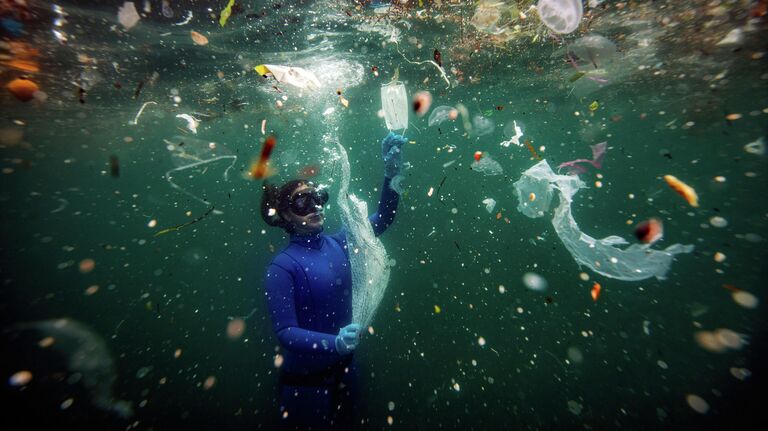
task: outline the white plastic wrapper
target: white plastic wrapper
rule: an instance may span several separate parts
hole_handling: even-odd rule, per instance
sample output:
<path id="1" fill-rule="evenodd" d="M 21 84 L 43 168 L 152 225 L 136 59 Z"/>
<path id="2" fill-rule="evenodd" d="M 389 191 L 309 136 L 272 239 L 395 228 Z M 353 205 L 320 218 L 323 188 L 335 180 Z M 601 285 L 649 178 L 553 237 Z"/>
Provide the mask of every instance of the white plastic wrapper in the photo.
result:
<path id="1" fill-rule="evenodd" d="M 611 278 L 629 281 L 636 281 L 654 277 L 660 280 L 665 279 L 676 254 L 689 253 L 695 248 L 691 245 L 674 244 L 663 250 L 651 249 L 649 244 L 633 244 L 623 249 L 618 247 L 629 244 L 625 239 L 618 236 L 611 236 L 601 239 L 596 239 L 582 232 L 573 217 L 571 211 L 572 198 L 579 189 L 586 186 L 577 175 L 558 175 L 553 172 L 546 160 L 542 160 L 522 174 L 521 178 L 513 184 L 518 200 L 518 211 L 531 218 L 543 217 L 549 211 L 552 198 L 556 193 L 559 197 L 559 205 L 555 210 L 552 222 L 556 232 L 577 263 L 588 267 L 595 272 Z"/>

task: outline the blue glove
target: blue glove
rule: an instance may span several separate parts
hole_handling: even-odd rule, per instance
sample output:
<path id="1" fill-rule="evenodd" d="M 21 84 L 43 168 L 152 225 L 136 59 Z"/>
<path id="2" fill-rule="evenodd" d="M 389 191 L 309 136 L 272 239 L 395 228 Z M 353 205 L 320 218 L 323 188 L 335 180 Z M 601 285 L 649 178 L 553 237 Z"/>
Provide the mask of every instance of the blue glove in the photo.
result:
<path id="1" fill-rule="evenodd" d="M 396 134 L 390 131 L 388 135 L 381 141 L 382 156 L 385 166 L 385 177 L 392 178 L 400 173 L 403 165 L 402 156 L 402 151 L 401 147 L 408 141 L 404 136 Z"/>
<path id="2" fill-rule="evenodd" d="M 352 323 L 340 329 L 339 333 L 335 340 L 335 345 L 337 352 L 341 355 L 345 355 L 351 353 L 355 350 L 359 343 L 361 331 L 361 325 L 354 323 Z"/>

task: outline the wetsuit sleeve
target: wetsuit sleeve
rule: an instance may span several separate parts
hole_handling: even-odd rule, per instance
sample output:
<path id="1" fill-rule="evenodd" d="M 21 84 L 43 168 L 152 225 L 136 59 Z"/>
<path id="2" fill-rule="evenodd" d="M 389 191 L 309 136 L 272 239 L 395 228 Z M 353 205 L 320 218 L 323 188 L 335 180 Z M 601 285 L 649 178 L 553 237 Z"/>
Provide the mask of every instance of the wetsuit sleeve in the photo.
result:
<path id="1" fill-rule="evenodd" d="M 381 235 L 391 224 L 393 222 L 399 201 L 399 194 L 393 190 L 390 186 L 392 179 L 385 176 L 381 196 L 378 205 L 378 211 L 369 217 L 370 222 L 373 228 L 374 234 L 377 236 Z"/>
<path id="2" fill-rule="evenodd" d="M 335 347 L 335 335 L 303 329 L 299 327 L 296 313 L 294 297 L 294 282 L 290 272 L 280 266 L 273 263 L 267 270 L 266 287 L 267 301 L 275 332 L 281 345 L 286 349 L 298 353 L 319 353 L 338 354 Z"/>

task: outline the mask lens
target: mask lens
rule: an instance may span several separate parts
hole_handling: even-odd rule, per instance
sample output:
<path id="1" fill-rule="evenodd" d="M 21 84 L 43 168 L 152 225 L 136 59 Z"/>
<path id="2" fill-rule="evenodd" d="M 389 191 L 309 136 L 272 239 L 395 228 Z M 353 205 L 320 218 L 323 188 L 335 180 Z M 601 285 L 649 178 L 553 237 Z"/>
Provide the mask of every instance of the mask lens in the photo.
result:
<path id="1" fill-rule="evenodd" d="M 291 209 L 296 215 L 303 216 L 307 215 L 315 211 L 317 206 L 322 206 L 328 201 L 328 193 L 324 190 L 318 191 L 314 190 L 310 192 L 301 192 L 296 194 L 291 201 Z"/>

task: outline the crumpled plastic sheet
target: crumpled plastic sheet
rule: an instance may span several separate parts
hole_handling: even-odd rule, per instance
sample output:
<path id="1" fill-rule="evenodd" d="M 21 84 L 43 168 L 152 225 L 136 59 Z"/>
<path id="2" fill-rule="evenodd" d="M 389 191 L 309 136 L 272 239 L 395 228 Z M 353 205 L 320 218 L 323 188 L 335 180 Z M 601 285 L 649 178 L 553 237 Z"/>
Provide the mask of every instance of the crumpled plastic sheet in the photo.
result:
<path id="1" fill-rule="evenodd" d="M 579 265 L 587 266 L 593 271 L 610 278 L 628 281 L 637 281 L 653 277 L 664 280 L 677 254 L 689 253 L 695 248 L 691 245 L 674 244 L 663 250 L 651 249 L 649 244 L 633 244 L 623 249 L 618 247 L 629 244 L 624 238 L 614 235 L 601 239 L 596 239 L 582 232 L 573 217 L 571 211 L 572 198 L 579 189 L 586 187 L 585 183 L 576 175 L 559 175 L 554 173 L 546 160 L 542 160 L 522 174 L 521 178 L 513 184 L 519 202 L 517 209 L 526 216 L 532 218 L 542 217 L 547 214 L 554 196 L 559 195 L 559 204 L 554 213 L 552 223 L 560 239 Z"/>

